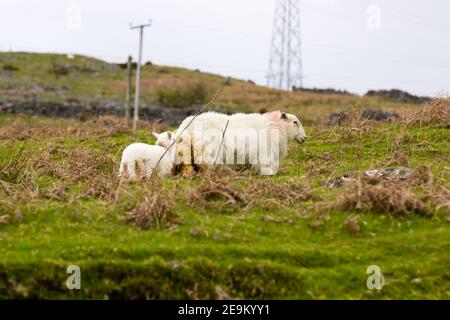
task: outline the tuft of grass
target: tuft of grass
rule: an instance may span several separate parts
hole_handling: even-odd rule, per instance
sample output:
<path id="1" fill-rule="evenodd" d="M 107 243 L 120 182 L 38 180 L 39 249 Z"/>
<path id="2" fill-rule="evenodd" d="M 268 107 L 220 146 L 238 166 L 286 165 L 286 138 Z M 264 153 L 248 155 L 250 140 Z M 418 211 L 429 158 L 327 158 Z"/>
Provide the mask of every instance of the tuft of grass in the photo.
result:
<path id="1" fill-rule="evenodd" d="M 0 179 L 4 184 L 5 186 L 9 184 L 17 184 L 24 180 L 25 174 L 28 170 L 29 164 L 29 153 L 23 144 L 18 148 L 8 148 L 5 153 L 0 155 Z"/>
<path id="2" fill-rule="evenodd" d="M 200 184 L 200 185 L 189 192 L 187 198 L 189 203 L 196 206 L 197 208 L 210 209 L 216 208 L 219 211 L 230 210 L 234 211 L 247 205 L 248 201 L 242 188 L 242 187 L 222 181 L 204 179 Z"/>
<path id="3" fill-rule="evenodd" d="M 155 180 L 146 183 L 145 190 L 145 195 L 142 201 L 135 206 L 136 207 L 126 214 L 126 220 L 131 222 L 138 227 L 142 229 L 146 229 L 153 228 L 158 229 L 176 226 L 179 222 L 178 218 L 174 211 L 174 204 L 175 200 L 171 192 L 163 192 L 161 182 Z"/>
<path id="4" fill-rule="evenodd" d="M 382 213 L 389 213 L 402 216 L 407 216 L 413 213 L 417 213 L 427 215 L 431 213 L 420 198 L 412 194 L 410 191 L 396 183 L 386 181 L 375 185 L 364 185 L 358 184 L 358 186 L 347 190 L 342 194 L 339 205 L 343 210 L 354 211 L 360 211 Z"/>
<path id="5" fill-rule="evenodd" d="M 414 112 L 407 113 L 405 122 L 409 125 L 417 125 L 422 126 L 439 125 L 448 126 L 450 122 L 450 98 L 438 98 L 431 101 L 418 110 Z"/>

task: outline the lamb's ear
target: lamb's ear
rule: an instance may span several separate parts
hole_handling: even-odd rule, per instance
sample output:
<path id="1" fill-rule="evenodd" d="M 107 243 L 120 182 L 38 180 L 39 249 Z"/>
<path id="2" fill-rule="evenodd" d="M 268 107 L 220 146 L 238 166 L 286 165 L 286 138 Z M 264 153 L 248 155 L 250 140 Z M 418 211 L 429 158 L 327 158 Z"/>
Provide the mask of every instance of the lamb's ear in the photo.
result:
<path id="1" fill-rule="evenodd" d="M 157 138 L 155 139 L 159 139 L 160 135 L 159 133 L 153 132 L 151 133 Z"/>
<path id="2" fill-rule="evenodd" d="M 284 112 L 282 112 L 280 118 L 280 119 L 285 120 L 287 119 L 287 114 Z"/>
<path id="3" fill-rule="evenodd" d="M 171 141 L 173 134 L 171 131 L 168 131 L 168 137 Z"/>

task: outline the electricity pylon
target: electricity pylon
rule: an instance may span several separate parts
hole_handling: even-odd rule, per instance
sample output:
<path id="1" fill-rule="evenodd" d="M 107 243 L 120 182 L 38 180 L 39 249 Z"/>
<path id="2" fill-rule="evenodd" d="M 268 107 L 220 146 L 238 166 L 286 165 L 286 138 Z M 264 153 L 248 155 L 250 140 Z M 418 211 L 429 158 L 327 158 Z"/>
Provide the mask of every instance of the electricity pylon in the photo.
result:
<path id="1" fill-rule="evenodd" d="M 300 18 L 300 11 L 299 0 L 277 0 L 276 5 L 273 26 L 270 58 L 267 79 L 267 85 L 274 88 L 290 90 L 294 87 L 299 88 L 303 86 L 302 62 L 301 49 Z"/>

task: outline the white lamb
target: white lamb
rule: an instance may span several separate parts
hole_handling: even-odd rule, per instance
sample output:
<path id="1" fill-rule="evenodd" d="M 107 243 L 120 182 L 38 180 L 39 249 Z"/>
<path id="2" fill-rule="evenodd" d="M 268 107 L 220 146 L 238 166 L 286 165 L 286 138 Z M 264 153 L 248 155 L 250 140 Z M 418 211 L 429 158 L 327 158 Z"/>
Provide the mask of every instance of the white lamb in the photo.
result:
<path id="1" fill-rule="evenodd" d="M 165 153 L 167 148 L 174 142 L 174 134 L 169 131 L 160 134 L 153 132 L 153 134 L 157 139 L 155 146 L 142 143 L 134 143 L 126 147 L 123 152 L 120 166 L 119 175 L 120 177 L 135 180 L 139 172 L 142 177 L 150 177 L 154 171 L 157 176 L 166 176 L 170 174 L 172 170 L 174 162 L 174 152 L 175 148 L 171 148 Z"/>

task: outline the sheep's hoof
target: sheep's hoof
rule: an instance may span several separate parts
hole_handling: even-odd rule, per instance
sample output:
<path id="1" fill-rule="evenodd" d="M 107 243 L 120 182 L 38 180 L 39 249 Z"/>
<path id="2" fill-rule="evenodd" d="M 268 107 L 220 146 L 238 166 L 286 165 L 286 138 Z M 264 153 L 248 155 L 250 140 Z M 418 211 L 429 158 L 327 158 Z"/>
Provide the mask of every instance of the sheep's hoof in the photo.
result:
<path id="1" fill-rule="evenodd" d="M 181 175 L 186 178 L 189 178 L 194 176 L 196 172 L 195 173 L 195 169 L 193 165 L 183 165 L 181 169 Z"/>
<path id="2" fill-rule="evenodd" d="M 272 168 L 268 167 L 263 167 L 261 168 L 260 169 L 260 175 L 267 176 L 271 176 L 275 174 L 276 173 Z"/>

